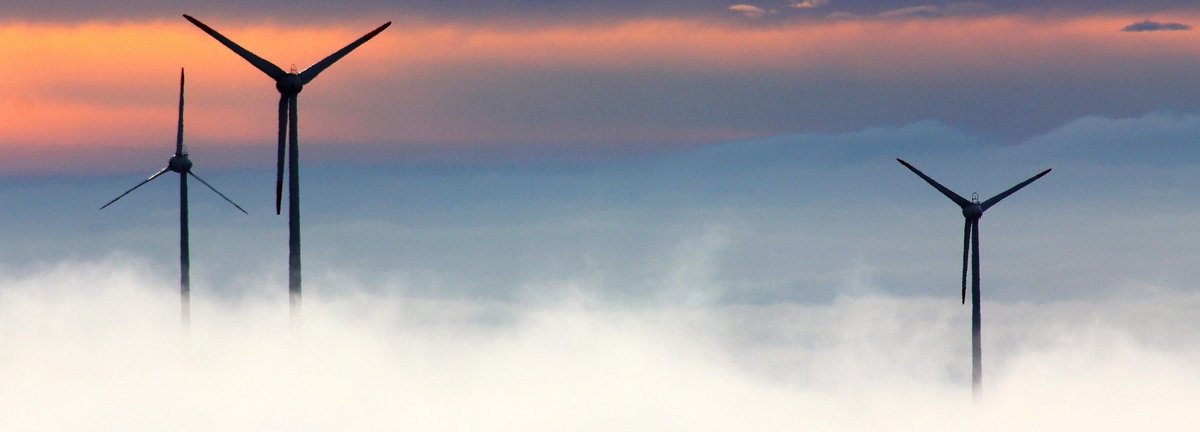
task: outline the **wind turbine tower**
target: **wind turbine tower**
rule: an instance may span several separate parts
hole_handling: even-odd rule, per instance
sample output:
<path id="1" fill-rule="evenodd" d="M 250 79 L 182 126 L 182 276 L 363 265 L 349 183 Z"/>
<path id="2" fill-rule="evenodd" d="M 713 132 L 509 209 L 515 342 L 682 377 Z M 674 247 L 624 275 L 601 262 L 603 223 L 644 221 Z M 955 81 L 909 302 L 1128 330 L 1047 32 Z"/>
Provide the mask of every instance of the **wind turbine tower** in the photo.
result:
<path id="1" fill-rule="evenodd" d="M 902 164 L 959 206 L 965 219 L 962 284 L 962 301 L 965 305 L 967 281 L 968 261 L 970 260 L 972 304 L 972 388 L 974 397 L 978 400 L 982 394 L 981 312 L 980 307 L 980 268 L 979 245 L 979 221 L 984 212 L 1005 198 L 1050 172 L 1052 169 L 1047 169 L 1001 193 L 982 202 L 973 194 L 972 200 L 968 200 L 950 190 L 901 159 L 896 160 Z"/>
<path id="2" fill-rule="evenodd" d="M 193 164 L 188 157 L 183 141 L 184 81 L 184 72 L 181 67 L 178 122 L 175 153 L 169 160 L 167 166 L 102 206 L 101 210 L 107 207 L 139 187 L 159 177 L 168 171 L 177 172 L 180 176 L 180 253 L 181 275 L 180 281 L 181 303 L 181 320 L 185 330 L 190 323 L 190 268 L 189 245 L 188 208 L 188 176 L 190 175 L 242 212 L 247 212 L 192 171 Z"/>
<path id="3" fill-rule="evenodd" d="M 292 319 L 298 318 L 301 302 L 301 245 L 299 193 L 297 106 L 297 98 L 304 86 L 308 84 L 320 73 L 337 61 L 390 26 L 391 22 L 386 23 L 302 71 L 291 70 L 286 72 L 281 68 L 247 50 L 198 20 L 186 14 L 182 16 L 271 78 L 280 94 L 278 109 L 278 130 L 276 204 L 277 215 L 281 212 L 284 162 L 286 156 L 288 170 L 289 218 L 289 295 Z"/>

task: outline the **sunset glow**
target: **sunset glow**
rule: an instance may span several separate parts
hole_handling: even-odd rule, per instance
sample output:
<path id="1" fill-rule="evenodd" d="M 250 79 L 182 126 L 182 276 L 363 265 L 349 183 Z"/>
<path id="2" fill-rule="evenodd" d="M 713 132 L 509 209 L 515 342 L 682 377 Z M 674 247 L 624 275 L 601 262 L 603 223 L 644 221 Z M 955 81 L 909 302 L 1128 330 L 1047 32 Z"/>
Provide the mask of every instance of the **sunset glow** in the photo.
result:
<path id="1" fill-rule="evenodd" d="M 879 19 L 808 21 L 757 26 L 692 19 L 634 19 L 609 23 L 481 26 L 430 22 L 395 26 L 319 79 L 300 99 L 305 141 L 319 147 L 335 143 L 413 148 L 416 153 L 444 150 L 461 152 L 498 142 L 538 147 L 576 146 L 638 152 L 786 132 L 804 132 L 803 126 L 765 128 L 740 121 L 700 124 L 682 121 L 670 112 L 722 107 L 731 119 L 743 116 L 736 112 L 738 87 L 701 89 L 692 97 L 640 106 L 612 98 L 587 104 L 583 99 L 606 79 L 623 75 L 614 92 L 648 90 L 660 83 L 716 76 L 849 82 L 870 86 L 932 86 L 940 83 L 1007 82 L 1098 74 L 1131 74 L 1151 64 L 1175 65 L 1181 57 L 1200 58 L 1200 46 L 1190 32 L 1138 36 L 1116 31 L 1136 17 L 1103 15 L 1062 20 L 1014 15 L 917 20 Z M 181 19 L 174 21 L 62 24 L 6 24 L 0 27 L 0 56 L 17 66 L 0 69 L 0 148 L 50 149 L 153 148 L 172 138 L 177 68 L 189 70 L 187 122 L 189 141 L 227 147 L 270 145 L 274 136 L 276 94 L 267 78 Z M 284 68 L 295 62 L 300 70 L 343 45 L 374 24 L 366 22 L 334 26 L 212 25 Z"/>

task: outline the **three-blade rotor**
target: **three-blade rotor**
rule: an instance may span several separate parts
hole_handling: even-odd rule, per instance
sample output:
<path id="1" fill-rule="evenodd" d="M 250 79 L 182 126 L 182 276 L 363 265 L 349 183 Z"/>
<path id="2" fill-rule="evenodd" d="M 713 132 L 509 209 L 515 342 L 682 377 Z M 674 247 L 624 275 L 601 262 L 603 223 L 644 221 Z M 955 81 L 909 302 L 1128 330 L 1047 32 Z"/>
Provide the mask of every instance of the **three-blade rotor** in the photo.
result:
<path id="1" fill-rule="evenodd" d="M 179 102 L 177 130 L 176 151 L 173 157 L 169 160 L 168 165 L 149 177 L 102 206 L 101 210 L 109 206 L 143 185 L 159 177 L 168 171 L 178 172 L 181 176 L 191 176 L 243 213 L 248 214 L 244 209 L 207 182 L 192 172 L 192 163 L 188 158 L 183 142 L 183 134 L 184 90 L 185 78 L 184 71 L 181 67 Z"/>
<path id="2" fill-rule="evenodd" d="M 276 82 L 276 88 L 281 94 L 278 110 L 278 135 L 276 189 L 276 213 L 281 214 L 281 208 L 285 160 L 289 154 L 288 139 L 290 135 L 291 146 L 298 145 L 297 128 L 297 97 L 302 88 L 327 68 L 390 26 L 392 22 L 387 22 L 318 62 L 299 72 L 294 71 L 288 72 L 247 50 L 200 21 L 186 14 L 183 17 L 254 66 Z"/>
<path id="3" fill-rule="evenodd" d="M 896 160 L 947 197 L 961 208 L 965 219 L 962 276 L 962 287 L 961 300 L 965 304 L 968 268 L 973 244 L 977 252 L 979 243 L 978 223 L 984 212 L 1005 198 L 1050 172 L 1052 169 L 1047 169 L 1007 190 L 982 202 L 973 202 L 964 198 L 942 185 L 902 159 Z M 974 285 L 978 284 L 978 252 L 972 269 L 973 274 L 972 278 Z"/>

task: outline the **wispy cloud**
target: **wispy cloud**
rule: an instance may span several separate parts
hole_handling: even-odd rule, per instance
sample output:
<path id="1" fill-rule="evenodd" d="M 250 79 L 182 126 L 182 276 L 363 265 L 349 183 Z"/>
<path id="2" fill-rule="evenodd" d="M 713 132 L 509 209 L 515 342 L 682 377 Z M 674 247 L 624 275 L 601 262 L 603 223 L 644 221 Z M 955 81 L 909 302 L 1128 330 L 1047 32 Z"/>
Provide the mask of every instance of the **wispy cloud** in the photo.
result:
<path id="1" fill-rule="evenodd" d="M 750 18 L 760 18 L 768 12 L 764 9 L 756 6 L 745 4 L 738 4 L 727 7 L 727 9 L 741 14 Z"/>
<path id="2" fill-rule="evenodd" d="M 945 16 L 946 12 L 940 7 L 932 5 L 923 5 L 919 6 L 907 7 L 883 12 L 878 15 L 883 18 L 900 18 L 915 17 L 925 18 Z"/>
<path id="3" fill-rule="evenodd" d="M 776 14 L 784 11 L 772 8 L 768 9 L 748 4 L 735 4 L 727 8 L 728 10 L 740 13 L 744 16 L 751 18 L 760 18 L 769 14 Z M 829 0 L 788 0 L 791 9 L 811 9 L 825 6 L 829 4 Z"/>
<path id="4" fill-rule="evenodd" d="M 828 18 L 837 19 L 851 19 L 880 18 L 887 19 L 936 18 L 950 16 L 979 15 L 994 12 L 995 8 L 985 4 L 973 2 L 963 2 L 941 5 L 927 4 L 886 10 L 870 15 L 864 15 L 847 12 L 839 12 L 831 14 Z"/>
<path id="5" fill-rule="evenodd" d="M 1165 31 L 1185 31 L 1193 29 L 1191 25 L 1172 22 L 1158 22 L 1147 19 L 1143 21 L 1131 24 L 1121 29 L 1122 32 L 1142 32 Z"/>
<path id="6" fill-rule="evenodd" d="M 827 0 L 808 0 L 798 1 L 792 0 L 791 4 L 793 8 L 798 8 L 802 9 L 822 7 L 828 5 L 829 1 Z"/>

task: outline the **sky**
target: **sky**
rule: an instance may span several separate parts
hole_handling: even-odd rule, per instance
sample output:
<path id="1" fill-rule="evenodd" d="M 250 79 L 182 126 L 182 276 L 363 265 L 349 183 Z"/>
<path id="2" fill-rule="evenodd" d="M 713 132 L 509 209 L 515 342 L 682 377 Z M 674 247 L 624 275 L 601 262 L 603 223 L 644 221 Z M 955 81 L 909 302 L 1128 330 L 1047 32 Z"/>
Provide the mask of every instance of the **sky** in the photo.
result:
<path id="1" fill-rule="evenodd" d="M 279 15 L 271 2 L 213 3 L 204 10 L 167 3 L 94 2 L 67 8 L 53 3 L 11 5 L 0 27 L 4 58 L 23 59 L 0 76 L 6 87 L 0 142 L 11 154 L 0 173 L 87 171 L 97 173 L 133 170 L 132 157 L 170 137 L 176 69 L 190 69 L 190 143 L 226 149 L 212 163 L 222 167 L 254 167 L 250 156 L 273 131 L 275 94 L 268 79 L 182 19 L 183 10 L 282 67 L 305 67 L 385 21 L 398 23 L 307 87 L 300 104 L 306 153 L 319 160 L 504 164 L 559 163 L 620 159 L 700 147 L 735 140 L 810 132 L 845 133 L 881 125 L 900 126 L 930 119 L 1010 146 L 1090 114 L 1123 119 L 1160 111 L 1189 112 L 1198 108 L 1188 72 L 1196 66 L 1192 30 L 1121 31 L 1136 23 L 1190 25 L 1198 11 L 1184 2 L 1056 2 L 932 3 L 831 1 L 800 8 L 786 1 L 740 4 L 765 11 L 749 15 L 733 3 L 661 1 L 616 3 L 502 2 L 349 2 L 331 11 L 328 6 L 295 7 Z"/>
<path id="2" fill-rule="evenodd" d="M 1187 429 L 1197 425 L 1200 276 L 1193 271 L 1200 213 L 1200 96 L 1189 78 L 1197 66 L 1200 7 L 1191 2 L 1023 1 L 509 1 L 311 2 L 64 2 L 7 4 L 0 26 L 0 218 L 0 417 L 31 430 L 124 430 L 232 430 L 481 430 L 722 430 Z M 306 304 L 302 327 L 289 325 L 286 296 L 286 218 L 273 213 L 276 94 L 269 79 L 180 17 L 187 12 L 280 67 L 306 67 L 386 21 L 393 25 L 307 84 L 299 99 Z M 896 162 L 901 157 L 963 196 L 990 197 L 1049 167 L 1054 171 L 989 210 L 981 222 L 985 400 L 970 402 L 970 309 L 959 303 L 961 210 Z M 99 206 L 164 166 L 173 151 L 180 67 L 188 72 L 185 137 L 195 172 L 249 211 L 246 216 L 194 182 L 191 189 L 193 325 L 184 339 L 178 325 L 177 189 L 171 173 L 100 211 Z"/>

